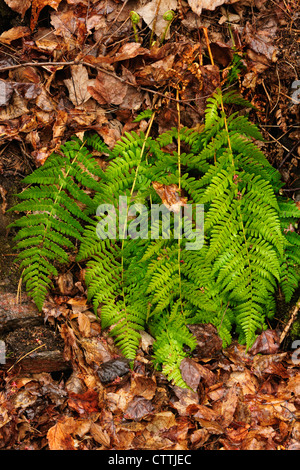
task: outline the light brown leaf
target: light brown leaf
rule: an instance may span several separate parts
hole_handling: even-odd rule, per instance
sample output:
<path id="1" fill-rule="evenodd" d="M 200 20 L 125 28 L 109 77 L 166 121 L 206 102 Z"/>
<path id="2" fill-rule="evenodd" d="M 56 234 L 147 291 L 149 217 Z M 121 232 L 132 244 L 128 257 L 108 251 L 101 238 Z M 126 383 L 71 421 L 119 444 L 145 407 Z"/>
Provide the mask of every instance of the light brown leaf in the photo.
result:
<path id="1" fill-rule="evenodd" d="M 91 323 L 88 317 L 88 316 L 81 312 L 79 312 L 78 317 L 78 321 L 79 329 L 81 333 L 84 337 L 89 337 L 91 332 Z"/>
<path id="2" fill-rule="evenodd" d="M 135 395 L 140 396 L 147 399 L 147 400 L 151 400 L 154 396 L 157 388 L 155 380 L 149 377 L 139 376 L 135 376 L 132 381 L 131 386 L 131 390 L 134 396 Z"/>
<path id="3" fill-rule="evenodd" d="M 76 450 L 73 437 L 70 435 L 77 429 L 77 424 L 75 419 L 71 417 L 67 417 L 65 416 L 58 422 L 52 427 L 48 430 L 47 437 L 50 450 Z"/>
<path id="4" fill-rule="evenodd" d="M 20 14 L 23 19 L 24 16 L 26 11 L 30 8 L 32 1 L 33 0 L 5 0 L 5 3 L 14 11 Z"/>
<path id="5" fill-rule="evenodd" d="M 9 44 L 13 41 L 29 35 L 31 30 L 27 27 L 19 26 L 11 28 L 7 31 L 4 31 L 0 36 L 0 43 Z"/>
<path id="6" fill-rule="evenodd" d="M 95 441 L 100 444 L 107 448 L 110 446 L 110 438 L 107 432 L 108 431 L 103 430 L 101 426 L 100 425 L 96 423 L 92 423 L 90 428 L 90 432 Z"/>
<path id="7" fill-rule="evenodd" d="M 146 4 L 137 9 L 137 13 L 141 16 L 150 29 L 152 29 L 156 36 L 161 37 L 165 30 L 167 25 L 167 23 L 163 18 L 164 13 L 168 10 L 176 10 L 177 6 L 177 0 L 163 0 L 165 1 L 157 0 L 153 0 L 150 2 L 146 2 Z M 170 31 L 168 31 L 166 35 L 167 40 L 170 36 Z"/>
<path id="8" fill-rule="evenodd" d="M 187 198 L 182 197 L 177 193 L 181 192 L 176 184 L 169 185 L 165 185 L 158 182 L 153 182 L 152 185 L 156 192 L 160 197 L 164 205 L 171 211 L 178 213 L 181 206 L 185 206 L 187 203 Z"/>

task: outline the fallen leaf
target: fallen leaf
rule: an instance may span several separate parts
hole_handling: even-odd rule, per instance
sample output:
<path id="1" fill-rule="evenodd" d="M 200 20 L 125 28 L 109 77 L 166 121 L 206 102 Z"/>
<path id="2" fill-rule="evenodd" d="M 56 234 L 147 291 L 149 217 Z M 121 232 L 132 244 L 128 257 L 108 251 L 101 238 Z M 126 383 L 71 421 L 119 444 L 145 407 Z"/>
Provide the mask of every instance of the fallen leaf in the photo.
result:
<path id="1" fill-rule="evenodd" d="M 231 373 L 226 384 L 229 388 L 238 384 L 241 388 L 244 396 L 250 394 L 254 394 L 257 392 L 258 388 L 259 387 L 257 378 L 253 374 L 249 373 L 251 372 L 247 369 L 245 367 L 243 371 L 235 371 Z"/>
<path id="2" fill-rule="evenodd" d="M 5 0 L 5 3 L 14 11 L 15 11 L 20 14 L 22 18 L 24 17 L 25 13 L 30 7 L 32 3 L 32 0 Z"/>
<path id="3" fill-rule="evenodd" d="M 174 73 L 173 66 L 175 58 L 175 54 L 171 54 L 163 59 L 159 60 L 148 65 L 143 66 L 135 75 L 137 79 L 138 84 L 146 86 L 151 86 L 153 83 L 157 87 L 161 86 L 167 82 L 170 79 L 174 77 Z"/>
<path id="4" fill-rule="evenodd" d="M 103 430 L 101 426 L 100 425 L 96 423 L 92 423 L 90 427 L 90 433 L 94 440 L 105 447 L 108 448 L 110 447 L 110 438 L 107 432 L 108 431 Z"/>
<path id="5" fill-rule="evenodd" d="M 85 435 L 89 430 L 91 425 L 90 420 L 82 419 L 77 420 L 72 417 L 63 416 L 55 425 L 48 430 L 47 435 L 48 442 L 50 450 L 76 450 L 75 441 L 71 434 L 81 436 Z"/>
<path id="6" fill-rule="evenodd" d="M 29 111 L 27 107 L 27 104 L 25 99 L 15 93 L 13 93 L 10 103 L 6 107 L 1 109 L 0 112 L 0 119 L 4 121 L 8 120 L 6 121 L 12 120 L 21 116 L 28 113 Z"/>
<path id="7" fill-rule="evenodd" d="M 209 386 L 215 383 L 215 377 L 213 373 L 207 368 L 196 362 L 192 359 L 188 358 L 184 358 L 181 362 L 180 367 L 181 374 L 183 379 L 190 388 L 195 391 L 197 390 L 199 383 L 201 378 L 203 378 L 204 382 Z"/>
<path id="8" fill-rule="evenodd" d="M 280 346 L 279 341 L 280 337 L 279 333 L 275 330 L 264 330 L 258 337 L 249 351 L 249 353 L 255 355 L 259 353 L 262 354 L 273 354 L 277 352 Z"/>
<path id="9" fill-rule="evenodd" d="M 81 337 L 80 342 L 82 347 L 84 351 L 84 355 L 85 359 L 88 364 L 97 365 L 97 366 L 103 364 L 107 364 L 111 360 L 112 356 L 108 349 L 107 345 L 106 345 L 101 341 L 100 337 Z M 89 328 L 88 323 L 89 319 L 85 320 L 82 319 L 81 327 L 85 329 L 84 330 L 87 334 Z"/>
<path id="10" fill-rule="evenodd" d="M 91 85 L 87 87 L 88 92 L 90 93 L 99 104 L 109 104 L 120 105 L 123 101 L 127 93 L 128 85 L 124 83 L 119 79 L 114 76 L 113 73 L 109 74 L 105 73 L 99 70 L 93 86 Z"/>
<path id="11" fill-rule="evenodd" d="M 78 321 L 79 329 L 83 337 L 89 337 L 91 332 L 91 323 L 89 318 L 88 317 L 88 316 L 81 312 L 79 312 L 78 317 Z"/>
<path id="12" fill-rule="evenodd" d="M 222 350 L 222 341 L 218 334 L 217 330 L 215 326 L 211 324 L 193 324 L 188 326 L 189 329 L 195 337 L 197 341 L 197 345 L 194 351 L 194 355 L 198 358 L 211 358 Z"/>
<path id="13" fill-rule="evenodd" d="M 126 43 L 122 45 L 118 52 L 113 55 L 110 60 L 111 63 L 116 62 L 127 60 L 135 57 L 139 55 L 147 55 L 149 54 L 149 50 L 142 47 L 140 43 L 134 42 L 129 42 L 131 43 Z"/>
<path id="14" fill-rule="evenodd" d="M 230 3 L 230 4 L 238 1 L 240 0 L 188 0 L 189 5 L 193 11 L 195 13 L 200 16 L 202 12 L 203 9 L 214 10 L 219 6 L 225 3 L 225 4 Z"/>
<path id="15" fill-rule="evenodd" d="M 165 185 L 158 182 L 152 182 L 153 187 L 161 199 L 163 204 L 171 211 L 178 213 L 181 206 L 185 206 L 187 203 L 187 198 L 180 197 L 179 194 L 180 190 L 176 184 L 169 185 Z"/>
<path id="16" fill-rule="evenodd" d="M 30 25 L 31 30 L 33 31 L 37 23 L 39 16 L 40 13 L 45 6 L 49 6 L 55 10 L 57 10 L 58 7 L 61 1 L 62 0 L 32 0 L 31 10 Z"/>
<path id="17" fill-rule="evenodd" d="M 62 295 L 70 295 L 72 292 L 74 288 L 74 285 L 73 276 L 71 272 L 67 272 L 59 275 L 58 278 L 57 282 L 59 290 Z"/>
<path id="18" fill-rule="evenodd" d="M 155 34 L 159 39 L 163 34 L 167 26 L 167 22 L 163 18 L 164 13 L 169 10 L 176 10 L 177 6 L 177 0 L 163 0 L 165 1 L 157 0 L 152 0 L 141 7 L 137 8 L 136 12 L 140 15 L 148 26 Z M 170 36 L 170 33 L 171 32 L 167 31 L 166 38 L 167 40 Z"/>
<path id="19" fill-rule="evenodd" d="M 99 411 L 98 402 L 98 392 L 94 390 L 88 390 L 83 393 L 78 394 L 70 392 L 69 394 L 68 405 L 71 408 L 77 411 L 80 415 L 88 414 Z"/>
<path id="20" fill-rule="evenodd" d="M 5 106 L 7 106 L 9 102 L 13 92 L 13 87 L 11 83 L 4 80 L 0 80 L 0 107 Z"/>
<path id="21" fill-rule="evenodd" d="M 232 423 L 235 411 L 236 411 L 237 405 L 240 398 L 240 388 L 236 385 L 234 385 L 228 389 L 225 394 L 220 403 L 215 403 L 214 410 L 219 413 L 220 417 L 220 421 L 223 426 L 226 427 Z"/>
<path id="22" fill-rule="evenodd" d="M 133 379 L 131 385 L 131 390 L 133 394 L 147 399 L 147 400 L 151 400 L 154 396 L 157 388 L 156 381 L 150 377 L 140 376 L 136 375 Z"/>
<path id="23" fill-rule="evenodd" d="M 154 408 L 151 402 L 151 401 L 139 396 L 135 396 L 130 402 L 127 407 L 124 414 L 124 418 L 127 419 L 131 419 L 135 421 L 139 421 L 140 420 L 148 415 L 153 412 Z"/>

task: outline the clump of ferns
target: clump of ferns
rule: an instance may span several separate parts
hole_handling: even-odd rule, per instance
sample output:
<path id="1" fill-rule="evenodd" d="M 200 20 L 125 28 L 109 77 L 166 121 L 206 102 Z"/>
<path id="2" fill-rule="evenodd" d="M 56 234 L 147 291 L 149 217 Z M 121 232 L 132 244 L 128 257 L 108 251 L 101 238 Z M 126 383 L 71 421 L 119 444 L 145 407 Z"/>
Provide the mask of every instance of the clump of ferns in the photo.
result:
<path id="1" fill-rule="evenodd" d="M 225 345 L 230 343 L 233 330 L 238 332 L 240 342 L 250 347 L 256 336 L 266 325 L 266 319 L 274 314 L 276 290 L 280 287 L 288 303 L 298 285 L 300 260 L 298 235 L 294 228 L 300 213 L 294 202 L 282 197 L 280 175 L 270 164 L 255 142 L 262 139 L 260 132 L 247 118 L 236 113 L 226 116 L 226 104 L 251 106 L 234 92 L 223 93 L 219 89 L 207 102 L 204 127 L 201 132 L 185 128 L 175 128 L 153 139 L 148 135 L 155 115 L 151 114 L 147 134 L 126 134 L 110 153 L 98 136 L 87 136 L 85 145 L 77 139 L 66 144 L 60 156 L 51 156 L 43 167 L 35 171 L 24 182 L 33 184 L 19 196 L 25 200 L 14 209 L 30 212 L 15 224 L 22 229 L 17 234 L 20 261 L 27 290 L 41 309 L 52 279 L 57 273 L 52 260 L 68 261 L 70 251 L 79 249 L 76 260 L 86 263 L 86 280 L 88 296 L 104 327 L 108 328 L 126 357 L 133 360 L 139 346 L 141 330 L 149 329 L 155 338 L 154 361 L 170 379 L 183 386 L 180 370 L 181 361 L 195 346 L 195 339 L 187 325 L 194 323 L 211 323 L 215 325 Z M 148 232 L 132 239 L 126 235 L 140 220 L 131 205 L 140 203 L 147 208 L 162 202 L 153 186 L 154 181 L 168 188 L 174 184 L 184 196 L 188 204 L 204 208 L 204 236 L 197 250 L 186 249 L 198 227 L 195 215 L 187 221 L 183 216 L 180 222 L 182 237 L 175 236 L 174 218 L 172 214 L 169 234 L 163 233 L 164 220 L 160 220 L 161 233 L 154 239 L 150 237 L 151 217 L 147 211 Z M 107 154 L 110 162 L 103 173 L 86 149 L 86 144 Z M 104 234 L 111 222 L 110 237 Z"/>

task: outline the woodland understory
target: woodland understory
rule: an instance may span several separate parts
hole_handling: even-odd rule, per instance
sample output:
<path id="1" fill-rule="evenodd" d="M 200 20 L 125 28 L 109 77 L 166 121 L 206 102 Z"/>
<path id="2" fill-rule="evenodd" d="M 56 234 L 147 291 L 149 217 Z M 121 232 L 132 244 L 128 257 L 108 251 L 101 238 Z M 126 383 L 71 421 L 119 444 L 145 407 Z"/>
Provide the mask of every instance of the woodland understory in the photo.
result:
<path id="1" fill-rule="evenodd" d="M 300 450 L 300 374 L 299 369 L 300 309 L 299 269 L 300 149 L 300 6 L 298 0 L 151 0 L 0 0 L 0 357 L 6 356 L 0 367 L 0 450 L 132 450 L 163 451 L 234 450 Z M 113 202 L 123 193 L 139 202 L 161 203 L 174 213 L 188 201 L 204 203 L 207 244 L 199 253 L 184 252 L 182 242 L 127 243 L 98 242 L 93 217 L 98 204 Z M 230 263 L 240 262 L 240 268 L 225 267 L 227 239 L 243 246 Z M 232 214 L 233 226 L 223 224 L 227 214 Z M 40 232 L 40 222 L 51 237 Z M 58 207 L 66 205 L 68 216 Z M 133 308 L 144 312 L 139 318 Z"/>

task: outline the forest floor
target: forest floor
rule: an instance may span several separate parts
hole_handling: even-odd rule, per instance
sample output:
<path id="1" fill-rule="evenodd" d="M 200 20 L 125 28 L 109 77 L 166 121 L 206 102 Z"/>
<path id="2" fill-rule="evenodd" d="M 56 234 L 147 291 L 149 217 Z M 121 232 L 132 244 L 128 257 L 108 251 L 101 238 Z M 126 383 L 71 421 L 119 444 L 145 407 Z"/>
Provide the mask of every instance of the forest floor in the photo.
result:
<path id="1" fill-rule="evenodd" d="M 277 315 L 248 352 L 235 341 L 224 350 L 214 327 L 210 325 L 196 325 L 193 331 L 197 339 L 197 348 L 183 366 L 192 389 L 182 389 L 173 385 L 158 371 L 153 369 L 151 354 L 153 338 L 144 332 L 133 370 L 120 355 L 107 331 L 102 330 L 86 298 L 83 267 L 71 261 L 67 271 L 62 271 L 40 314 L 23 292 L 20 296 L 20 273 L 14 259 L 14 232 L 6 227 L 19 215 L 6 211 L 15 204 L 15 194 L 21 190 L 23 177 L 45 162 L 49 155 L 73 135 L 89 130 L 96 131 L 110 148 L 127 131 L 144 129 L 145 121 L 133 122 L 141 111 L 154 106 L 159 110 L 152 132 L 158 134 L 177 125 L 176 91 L 179 87 L 182 126 L 197 127 L 203 122 L 206 100 L 226 78 L 234 56 L 240 56 L 243 66 L 235 81 L 241 94 L 257 107 L 250 112 L 250 120 L 258 125 L 266 140 L 260 145 L 271 164 L 280 171 L 285 184 L 283 191 L 300 205 L 299 159 L 300 155 L 300 6 L 297 0 L 242 0 L 234 2 L 182 0 L 142 1 L 132 0 L 0 0 L 0 351 L 5 340 L 6 363 L 0 366 L 0 449 L 23 450 L 95 450 L 231 450 L 300 449 L 300 374 L 296 343 L 300 330 L 295 297 L 289 306 L 282 307 L 279 296 Z M 163 41 L 166 24 L 161 15 L 170 8 L 177 13 Z M 136 41 L 129 15 L 132 10 L 140 12 Z M 292 315 L 294 320 L 288 330 L 284 329 Z M 209 8 L 201 10 L 200 3 Z"/>

